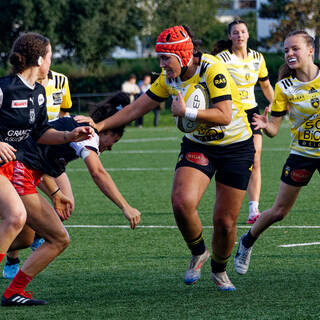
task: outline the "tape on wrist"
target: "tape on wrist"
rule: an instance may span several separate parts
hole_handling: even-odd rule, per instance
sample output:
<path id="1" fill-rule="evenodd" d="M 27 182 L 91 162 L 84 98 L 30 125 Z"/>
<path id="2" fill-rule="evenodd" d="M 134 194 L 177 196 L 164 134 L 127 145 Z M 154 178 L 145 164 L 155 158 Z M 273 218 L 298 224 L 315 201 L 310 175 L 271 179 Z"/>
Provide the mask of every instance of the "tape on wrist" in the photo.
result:
<path id="1" fill-rule="evenodd" d="M 195 121 L 197 117 L 198 111 L 197 109 L 190 108 L 186 108 L 185 114 L 185 118 L 189 119 L 190 120 Z"/>

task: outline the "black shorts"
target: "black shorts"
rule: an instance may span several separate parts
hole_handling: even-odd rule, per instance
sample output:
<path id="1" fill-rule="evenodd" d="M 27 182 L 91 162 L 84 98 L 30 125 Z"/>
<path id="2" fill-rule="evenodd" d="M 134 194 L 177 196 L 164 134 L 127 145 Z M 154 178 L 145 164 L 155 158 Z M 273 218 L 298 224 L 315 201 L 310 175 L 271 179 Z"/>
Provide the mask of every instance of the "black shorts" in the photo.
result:
<path id="1" fill-rule="evenodd" d="M 253 118 L 253 114 L 255 113 L 260 114 L 259 109 L 258 105 L 257 107 L 250 109 L 244 111 L 247 113 L 247 117 L 250 124 L 251 129 L 253 134 L 258 134 L 262 135 L 262 133 L 261 129 L 255 130 L 253 125 L 252 124 Z"/>
<path id="2" fill-rule="evenodd" d="M 176 169 L 183 167 L 192 167 L 204 173 L 211 179 L 215 174 L 215 180 L 221 183 L 238 189 L 245 190 L 247 189 L 253 165 L 255 151 L 252 137 L 245 141 L 225 146 L 209 146 L 193 142 L 185 137 L 184 137 L 181 145 L 181 149 L 176 166 Z"/>
<path id="3" fill-rule="evenodd" d="M 315 170 L 319 170 L 317 171 L 320 172 L 320 159 L 316 158 L 311 158 L 293 154 L 290 154 L 283 168 L 281 177 L 281 181 L 289 185 L 298 187 L 305 186 L 308 184 Z"/>

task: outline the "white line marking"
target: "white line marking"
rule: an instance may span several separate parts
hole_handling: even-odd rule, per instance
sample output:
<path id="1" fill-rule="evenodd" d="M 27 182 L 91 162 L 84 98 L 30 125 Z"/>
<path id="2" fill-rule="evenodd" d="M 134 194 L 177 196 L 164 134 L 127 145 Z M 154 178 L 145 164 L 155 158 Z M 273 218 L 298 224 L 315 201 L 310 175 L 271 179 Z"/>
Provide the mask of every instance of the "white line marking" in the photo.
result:
<path id="1" fill-rule="evenodd" d="M 176 153 L 180 152 L 180 149 L 174 149 L 160 150 L 156 150 L 153 149 L 149 150 L 132 150 L 112 151 L 112 154 L 152 154 L 171 153 Z M 289 154 L 289 149 L 287 148 L 264 148 L 263 151 L 273 152 L 275 151 L 279 151 L 288 152 Z"/>
<path id="2" fill-rule="evenodd" d="M 279 247 L 296 247 L 305 246 L 320 245 L 320 242 L 314 242 L 310 243 L 306 243 L 294 244 L 283 245 L 279 245 Z"/>
<path id="3" fill-rule="evenodd" d="M 127 225 L 65 225 L 65 227 L 70 228 L 120 228 L 126 229 L 131 227 Z M 278 229 L 320 229 L 320 226 L 272 226 L 269 228 Z M 177 226 L 159 225 L 141 225 L 136 228 L 157 229 L 177 229 Z M 245 226 L 241 225 L 236 227 L 239 229 L 247 229 L 252 227 L 250 226 Z M 214 227 L 210 226 L 204 226 L 202 228 L 207 229 L 211 229 Z"/>
<path id="4" fill-rule="evenodd" d="M 125 139 L 121 140 L 121 143 L 128 143 L 145 142 L 162 141 L 177 141 L 181 140 L 181 137 L 175 136 L 177 137 L 172 137 L 154 138 L 145 138 L 129 139 Z"/>

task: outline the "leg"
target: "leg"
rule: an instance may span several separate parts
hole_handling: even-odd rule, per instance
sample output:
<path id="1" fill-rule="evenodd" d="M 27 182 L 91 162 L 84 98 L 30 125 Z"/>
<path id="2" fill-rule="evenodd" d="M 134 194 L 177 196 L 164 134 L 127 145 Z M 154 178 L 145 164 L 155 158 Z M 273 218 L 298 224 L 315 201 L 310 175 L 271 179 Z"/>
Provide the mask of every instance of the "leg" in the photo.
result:
<path id="1" fill-rule="evenodd" d="M 210 181 L 207 175 L 196 169 L 189 167 L 181 167 L 176 170 L 174 180 L 172 194 L 172 203 L 175 219 L 181 233 L 189 247 L 192 253 L 192 259 L 186 271 L 184 281 L 188 285 L 196 283 L 200 279 L 202 266 L 208 259 L 210 255 L 204 244 L 204 241 L 202 237 L 202 224 L 198 214 L 197 208 L 202 197 Z"/>
<path id="2" fill-rule="evenodd" d="M 2 300 L 2 305 L 16 305 L 22 301 L 26 301 L 26 304 L 30 305 L 39 304 L 46 304 L 46 301 L 40 300 L 35 300 L 24 291 L 29 282 L 40 272 L 57 256 L 68 246 L 69 242 L 68 234 L 54 210 L 44 198 L 39 194 L 38 193 L 21 196 L 28 213 L 27 224 L 33 229 L 42 237 L 46 239 L 45 243 L 33 252 L 26 261 L 19 272 L 14 278 L 7 289 L 5 291 Z M 18 296 L 19 302 L 15 301 L 17 294 Z"/>
<path id="3" fill-rule="evenodd" d="M 213 252 L 211 264 L 212 269 L 211 276 L 212 279 L 221 291 L 233 291 L 236 289 L 229 279 L 226 272 L 226 266 L 233 249 L 236 237 L 236 225 L 239 213 L 246 191 L 228 186 L 218 182 L 216 184 L 216 202 L 214 210 L 213 221 L 214 228 L 212 240 L 212 248 Z"/>
<path id="4" fill-rule="evenodd" d="M 207 176 L 198 170 L 188 167 L 182 167 L 177 169 L 175 174 L 172 193 L 172 203 L 175 220 L 182 235 L 187 242 L 196 238 L 202 231 L 202 224 L 198 214 L 197 208 L 204 193 L 209 184 L 210 180 Z"/>
<path id="5" fill-rule="evenodd" d="M 254 163 L 248 187 L 249 203 L 249 213 L 248 222 L 249 224 L 253 223 L 258 218 L 259 214 L 259 210 L 258 208 L 261 189 L 261 162 L 262 140 L 262 134 L 255 134 L 253 135 L 255 150 Z"/>
<path id="6" fill-rule="evenodd" d="M 72 205 L 74 210 L 74 199 L 70 182 L 65 172 L 58 177 L 54 179 L 57 185 L 61 190 L 68 198 L 72 200 Z M 40 237 L 36 234 L 34 238 L 34 240 L 31 247 L 33 251 L 37 249 L 39 247 L 44 243 L 44 239 Z M 49 193 L 45 191 L 45 185 L 44 185 L 40 183 L 38 186 L 42 191 L 47 193 Z"/>
<path id="7" fill-rule="evenodd" d="M 277 197 L 272 207 L 272 208 L 265 210 L 260 216 L 248 233 L 243 235 L 240 240 L 237 252 L 234 260 L 235 270 L 240 274 L 245 274 L 248 270 L 250 262 L 250 258 L 254 242 L 259 237 L 261 233 L 274 223 L 283 219 L 287 215 L 294 204 L 300 191 L 301 187 L 293 186 L 287 184 L 283 182 L 281 182 Z"/>
<path id="8" fill-rule="evenodd" d="M 3 277 L 7 279 L 13 279 L 18 272 L 19 270 L 19 265 L 20 261 L 19 256 L 19 251 L 16 249 L 22 249 L 30 247 L 32 244 L 34 239 L 35 233 L 31 228 L 26 225 L 25 225 L 23 229 L 16 238 L 13 242 L 8 250 L 7 255 L 7 260 L 3 269 Z"/>
<path id="9" fill-rule="evenodd" d="M 237 231 L 236 226 L 237 220 L 246 191 L 231 187 L 218 182 L 216 184 L 216 200 L 213 217 L 213 224 L 214 228 L 212 240 L 212 244 L 213 254 L 219 257 L 227 258 L 231 255 L 234 245 L 236 239 L 236 235 Z"/>
<path id="10" fill-rule="evenodd" d="M 285 183 L 281 182 L 275 203 L 273 204 L 272 208 L 265 210 L 253 226 L 250 231 L 253 237 L 258 238 L 263 231 L 276 222 L 282 220 L 288 214 L 295 202 L 297 198 L 300 191 L 301 187 L 292 186 Z"/>
<path id="11" fill-rule="evenodd" d="M 0 175 L 0 183 L 1 187 L 0 200 L 0 218 L 2 221 L 0 225 L 0 254 L 2 259 L 11 244 L 22 229 L 25 223 L 26 219 L 26 211 L 24 206 L 20 198 L 9 180 L 5 176 Z"/>
<path id="12" fill-rule="evenodd" d="M 34 251 L 25 262 L 21 269 L 22 271 L 32 277 L 36 276 L 39 273 L 57 256 L 69 245 L 69 237 L 67 232 L 60 220 L 55 211 L 45 199 L 40 194 L 32 194 L 30 195 L 26 195 L 21 197 L 28 213 L 27 224 L 38 234 L 46 240 L 44 244 Z"/>

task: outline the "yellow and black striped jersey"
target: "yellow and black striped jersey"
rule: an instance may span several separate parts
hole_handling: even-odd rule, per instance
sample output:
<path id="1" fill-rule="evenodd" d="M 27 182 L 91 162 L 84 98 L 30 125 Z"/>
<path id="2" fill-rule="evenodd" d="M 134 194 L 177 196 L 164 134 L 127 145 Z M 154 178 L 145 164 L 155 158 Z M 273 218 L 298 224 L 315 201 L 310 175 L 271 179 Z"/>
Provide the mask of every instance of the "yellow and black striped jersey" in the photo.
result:
<path id="1" fill-rule="evenodd" d="M 291 77 L 285 78 L 276 83 L 274 100 L 272 106 L 271 116 L 284 116 L 288 111 L 291 127 L 291 134 L 292 138 L 291 147 L 291 153 L 313 158 L 317 158 L 320 157 L 320 110 L 319 106 L 320 96 L 320 71 L 318 75 L 314 80 L 307 82 L 302 82 L 295 78 Z"/>
<path id="2" fill-rule="evenodd" d="M 64 75 L 60 73 L 50 70 L 48 76 L 48 83 L 45 88 L 46 92 L 47 102 L 47 107 L 48 119 L 51 120 L 58 118 L 59 112 L 60 110 L 66 112 L 70 112 L 72 104 L 68 82 L 68 78 Z"/>
<path id="3" fill-rule="evenodd" d="M 192 84 L 196 84 L 200 83 L 207 91 L 214 108 L 215 103 L 226 100 L 232 100 L 232 120 L 230 124 L 225 126 L 211 126 L 205 123 L 201 124 L 199 128 L 191 133 L 186 134 L 187 138 L 195 142 L 208 145 L 227 145 L 238 142 L 244 141 L 250 138 L 252 134 L 244 109 L 241 102 L 237 86 L 230 76 L 224 64 L 219 61 L 216 57 L 208 54 L 202 54 L 199 65 L 194 75 L 189 79 L 181 82 L 180 78 L 172 79 L 167 78 L 165 70 L 163 70 L 157 80 L 151 86 L 147 93 L 150 98 L 159 102 L 164 100 L 170 96 L 176 95 L 178 91 L 184 92 Z"/>
<path id="4" fill-rule="evenodd" d="M 264 81 L 268 79 L 268 72 L 264 58 L 262 54 L 252 49 L 248 49 L 248 54 L 247 58 L 242 60 L 229 50 L 228 49 L 223 51 L 215 56 L 224 63 L 225 63 L 230 74 L 234 80 L 236 84 L 239 89 L 241 100 L 244 106 L 245 110 L 248 110 L 256 107 L 257 105 L 254 92 L 254 87 L 257 81 Z"/>

